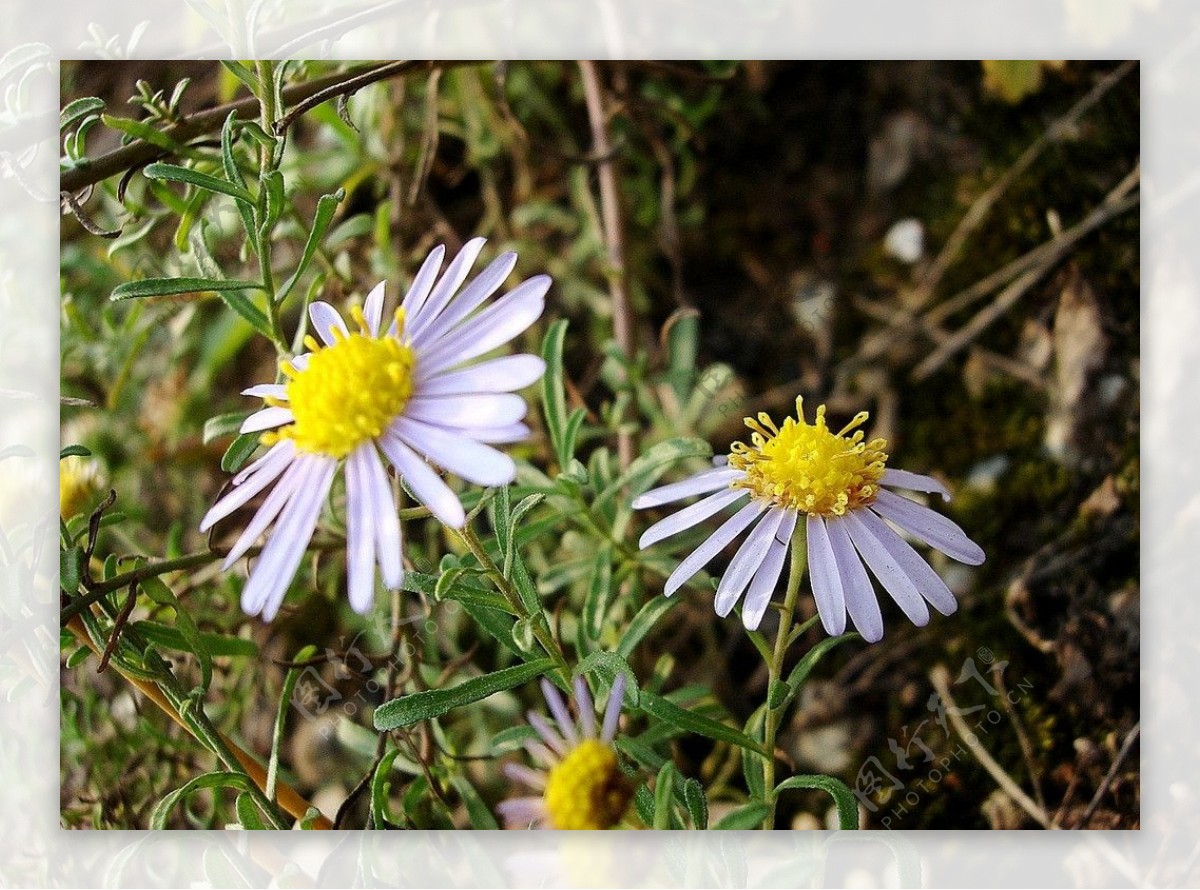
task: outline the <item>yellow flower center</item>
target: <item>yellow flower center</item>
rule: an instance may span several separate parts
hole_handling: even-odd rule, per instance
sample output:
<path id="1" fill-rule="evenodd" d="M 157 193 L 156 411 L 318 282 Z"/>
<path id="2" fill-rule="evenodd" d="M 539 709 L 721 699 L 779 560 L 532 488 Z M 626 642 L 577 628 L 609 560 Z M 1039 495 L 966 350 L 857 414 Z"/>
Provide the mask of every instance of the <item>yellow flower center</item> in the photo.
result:
<path id="1" fill-rule="evenodd" d="M 550 770 L 544 799 L 552 825 L 559 830 L 592 830 L 613 828 L 627 811 L 633 792 L 632 785 L 620 770 L 616 753 L 612 747 L 595 739 L 586 739 L 571 750 L 568 755 Z"/>
<path id="2" fill-rule="evenodd" d="M 865 443 L 863 431 L 850 432 L 867 420 L 868 412 L 861 412 L 836 435 L 825 424 L 825 405 L 818 406 L 814 425 L 804 419 L 802 399 L 797 398 L 797 418 L 788 417 L 779 428 L 765 412 L 744 421 L 753 430 L 752 447 L 740 442 L 733 444 L 728 465 L 746 472 L 746 477 L 733 484 L 749 489 L 754 497 L 800 512 L 825 516 L 839 516 L 872 502 L 877 495 L 888 455 L 884 452 L 887 442 L 880 437 Z"/>
<path id="3" fill-rule="evenodd" d="M 94 460 L 88 460 L 76 455 L 70 455 L 60 460 L 60 516 L 65 519 L 69 519 L 84 510 L 90 503 L 98 489 L 98 466 Z"/>
<path id="4" fill-rule="evenodd" d="M 287 406 L 293 413 L 295 422 L 261 437 L 264 444 L 273 444 L 284 438 L 293 440 L 298 449 L 337 458 L 344 458 L 363 442 L 378 437 L 402 411 L 413 392 L 414 351 L 394 335 L 372 336 L 359 308 L 353 314 L 361 330 L 347 335 L 334 328 L 335 344 L 325 347 L 310 336 L 304 341 L 313 352 L 304 370 L 297 370 L 288 363 L 280 364 L 286 377 Z M 403 332 L 403 316 L 397 311 L 398 328 Z"/>

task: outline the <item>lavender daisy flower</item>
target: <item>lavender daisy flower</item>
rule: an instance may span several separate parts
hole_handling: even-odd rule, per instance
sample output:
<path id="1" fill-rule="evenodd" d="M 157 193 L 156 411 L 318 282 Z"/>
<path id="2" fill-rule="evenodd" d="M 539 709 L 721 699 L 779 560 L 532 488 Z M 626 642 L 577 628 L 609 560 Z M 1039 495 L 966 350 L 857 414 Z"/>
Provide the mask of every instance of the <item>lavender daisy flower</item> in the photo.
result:
<path id="1" fill-rule="evenodd" d="M 826 428 L 824 405 L 818 407 L 814 425 L 804 419 L 802 399 L 796 399 L 797 418 L 788 417 L 780 428 L 764 413 L 744 421 L 753 431 L 750 446 L 735 442 L 728 460 L 687 480 L 652 490 L 634 500 L 633 507 L 644 510 L 703 493 L 704 499 L 652 525 L 640 538 L 641 549 L 692 527 L 726 507 L 749 499 L 669 575 L 663 592 L 669 597 L 744 531 L 751 529 L 717 586 L 714 608 L 724 618 L 745 593 L 742 615 L 746 628 L 756 630 L 776 587 L 797 522 L 804 517 L 811 584 L 822 624 L 831 636 L 845 632 L 847 612 L 857 631 L 870 643 L 883 638 L 883 621 L 867 567 L 916 626 L 924 626 L 930 618 L 927 603 L 946 616 L 957 609 L 956 600 L 942 579 L 888 523 L 961 562 L 978 566 L 985 554 L 955 523 L 925 506 L 891 492 L 885 486 L 950 496 L 944 485 L 932 477 L 886 467 L 885 439 L 866 441 L 860 427 L 869 416 L 863 411 L 837 434 Z"/>
<path id="2" fill-rule="evenodd" d="M 378 285 L 352 314 L 359 330 L 352 332 L 332 305 L 315 301 L 308 312 L 317 337 L 306 337 L 308 351 L 279 364 L 285 382 L 253 386 L 243 394 L 262 397 L 267 406 L 245 420 L 241 433 L 261 432 L 269 451 L 233 478 L 231 489 L 205 516 L 199 529 L 205 531 L 272 485 L 270 492 L 225 559 L 224 568 L 232 566 L 275 523 L 242 593 L 242 609 L 270 621 L 276 614 L 310 541 L 337 471 L 344 466 L 346 490 L 348 586 L 351 606 L 362 614 L 372 606 L 377 563 L 385 586 L 397 590 L 402 582 L 401 534 L 395 502 L 381 453 L 431 513 L 448 526 L 461 528 L 466 518 L 460 501 L 426 459 L 472 483 L 485 486 L 505 485 L 516 477 L 513 459 L 489 446 L 526 439 L 525 401 L 514 392 L 538 380 L 545 363 L 534 355 L 512 355 L 463 366 L 516 337 L 540 317 L 551 279 L 541 274 L 524 282 L 487 308 L 480 309 L 515 268 L 516 253 L 503 253 L 459 292 L 485 241 L 479 237 L 468 242 L 439 277 L 445 250 L 440 245 L 427 257 L 389 327 L 383 328 L 384 283 Z"/>
<path id="3" fill-rule="evenodd" d="M 615 827 L 625 815 L 633 795 L 634 786 L 621 771 L 613 743 L 625 688 L 625 674 L 616 676 L 608 697 L 602 723 L 597 732 L 593 701 L 584 678 L 578 676 L 573 683 L 579 722 L 573 720 L 560 692 L 544 678 L 540 684 L 556 726 L 532 710 L 526 715 L 541 739 L 525 742 L 525 748 L 541 769 L 533 769 L 517 763 L 505 763 L 504 770 L 508 777 L 536 791 L 537 795 L 510 799 L 498 804 L 498 810 L 509 828 L 578 829 L 607 829 Z"/>

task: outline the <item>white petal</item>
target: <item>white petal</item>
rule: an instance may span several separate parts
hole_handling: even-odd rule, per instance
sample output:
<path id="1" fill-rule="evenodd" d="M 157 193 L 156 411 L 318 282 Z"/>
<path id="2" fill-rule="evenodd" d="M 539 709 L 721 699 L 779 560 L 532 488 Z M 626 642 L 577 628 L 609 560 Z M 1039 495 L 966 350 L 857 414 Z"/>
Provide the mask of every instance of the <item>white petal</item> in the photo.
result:
<path id="1" fill-rule="evenodd" d="M 294 445 L 291 440 L 285 439 L 275 444 L 261 457 L 256 461 L 240 471 L 233 478 L 231 483 L 235 486 L 242 484 L 245 480 L 270 466 L 276 461 L 289 461 L 295 454 Z"/>
<path id="2" fill-rule="evenodd" d="M 594 703 L 585 679 L 581 676 L 575 676 L 573 683 L 580 725 L 584 738 L 590 739 L 595 738 L 596 732 Z"/>
<path id="3" fill-rule="evenodd" d="M 276 518 L 286 503 L 301 489 L 317 477 L 320 467 L 311 461 L 297 460 L 292 463 L 272 489 L 234 544 L 226 556 L 222 564 L 222 569 L 227 570 L 244 555 Z"/>
<path id="4" fill-rule="evenodd" d="M 414 337 L 437 317 L 458 290 L 469 274 L 470 270 L 487 240 L 477 237 L 468 241 L 451 262 L 423 305 L 414 313 L 406 319 L 406 329 L 410 337 Z"/>
<path id="5" fill-rule="evenodd" d="M 328 346 L 334 345 L 337 341 L 333 331 L 338 330 L 345 335 L 350 334 L 340 314 L 328 303 L 321 301 L 316 301 L 309 306 L 309 316 L 314 329 L 322 341 Z"/>
<path id="6" fill-rule="evenodd" d="M 364 318 L 367 323 L 369 332 L 373 336 L 378 337 L 381 323 L 386 286 L 386 281 L 381 281 L 370 291 L 364 302 L 363 308 Z"/>
<path id="7" fill-rule="evenodd" d="M 418 396 L 451 395 L 482 392 L 512 392 L 530 385 L 541 378 L 545 370 L 545 363 L 539 356 L 520 354 L 488 360 L 461 370 L 441 374 L 419 382 L 414 390 Z M 419 366 L 416 372 L 422 372 Z"/>
<path id="8" fill-rule="evenodd" d="M 620 673 L 614 680 L 607 700 L 602 728 L 601 739 L 606 742 L 611 742 L 615 736 L 620 714 L 625 690 L 627 682 L 625 673 Z"/>
<path id="9" fill-rule="evenodd" d="M 807 520 L 807 542 L 808 566 L 814 598 L 823 625 L 828 635 L 837 636 L 844 632 L 847 618 L 842 581 L 824 519 L 810 514 Z"/>
<path id="10" fill-rule="evenodd" d="M 876 512 L 895 523 L 918 539 L 959 561 L 969 565 L 979 565 L 986 559 L 982 548 L 969 539 L 963 530 L 952 521 L 928 508 L 886 490 L 881 490 L 871 506 Z"/>
<path id="11" fill-rule="evenodd" d="M 726 618 L 762 564 L 774 540 L 778 529 L 787 511 L 777 507 L 770 510 L 756 525 L 739 548 L 719 583 L 714 602 L 714 610 L 719 617 Z"/>
<path id="12" fill-rule="evenodd" d="M 411 488 L 419 500 L 442 522 L 451 528 L 461 528 L 465 522 L 465 513 L 457 496 L 428 464 L 399 439 L 391 435 L 385 435 L 378 441 L 389 460 Z"/>
<path id="13" fill-rule="evenodd" d="M 413 342 L 417 345 L 432 344 L 470 314 L 499 288 L 515 267 L 518 255 L 514 252 L 506 252 L 490 263 L 437 317 L 432 319 L 418 331 L 413 332 Z"/>
<path id="14" fill-rule="evenodd" d="M 543 275 L 528 282 L 544 280 L 545 289 L 529 291 L 514 291 L 465 323 L 451 336 L 445 337 L 432 347 L 427 354 L 419 356 L 418 363 L 424 365 L 426 373 L 433 374 L 462 364 L 508 342 L 532 325 L 541 315 L 545 304 L 542 292 L 549 286 L 549 279 Z"/>
<path id="15" fill-rule="evenodd" d="M 375 515 L 374 526 L 376 539 L 375 550 L 384 585 L 390 590 L 400 589 L 403 578 L 401 547 L 401 532 L 396 505 L 387 475 L 374 444 L 366 446 L 363 462 L 367 481 L 366 486 L 372 497 L 373 510 Z"/>
<path id="16" fill-rule="evenodd" d="M 884 472 L 881 480 L 882 484 L 927 493 L 936 493 L 942 496 L 943 500 L 949 501 L 951 496 L 950 492 L 942 482 L 930 476 L 918 474 L 903 470 L 888 468 Z"/>
<path id="17" fill-rule="evenodd" d="M 765 508 L 765 503 L 754 500 L 729 519 L 701 545 L 678 565 L 668 578 L 664 587 L 664 594 L 670 596 L 699 571 L 752 522 Z"/>
<path id="18" fill-rule="evenodd" d="M 547 815 L 544 801 L 541 796 L 512 798 L 497 803 L 497 811 L 509 827 L 536 828 L 546 823 Z"/>
<path id="19" fill-rule="evenodd" d="M 259 472 L 245 480 L 241 485 L 231 487 L 230 491 L 213 505 L 201 521 L 199 531 L 204 534 L 217 522 L 230 514 L 248 502 L 279 476 L 289 464 L 289 460 L 285 456 L 275 456 L 269 455 L 260 462 L 263 466 Z"/>
<path id="20" fill-rule="evenodd" d="M 643 534 L 639 540 L 639 549 L 644 549 L 658 542 L 692 527 L 718 512 L 723 508 L 749 494 L 749 489 L 725 489 L 713 494 L 694 504 L 651 525 Z"/>
<path id="21" fill-rule="evenodd" d="M 841 580 L 846 607 L 857 630 L 867 642 L 877 642 L 883 637 L 883 627 L 881 611 L 868 575 L 850 539 L 843 521 L 839 518 L 829 518 L 825 523 Z"/>
<path id="22" fill-rule="evenodd" d="M 258 384 L 242 391 L 242 395 L 264 398 L 272 398 L 286 400 L 287 396 L 286 384 Z"/>
<path id="23" fill-rule="evenodd" d="M 393 423 L 392 430 L 397 436 L 434 463 L 470 482 L 485 486 L 495 486 L 511 483 L 515 477 L 516 467 L 511 458 L 497 450 L 468 438 L 416 420 L 401 417 Z"/>
<path id="24" fill-rule="evenodd" d="M 403 410 L 407 417 L 442 426 L 464 428 L 502 426 L 521 421 L 527 410 L 526 402 L 518 395 L 506 394 L 478 394 L 438 397 L 413 397 Z"/>
<path id="25" fill-rule="evenodd" d="M 239 431 L 242 434 L 258 432 L 277 427 L 294 421 L 294 415 L 290 409 L 281 407 L 272 406 L 263 409 L 250 415 L 243 423 Z"/>
<path id="26" fill-rule="evenodd" d="M 522 764 L 511 762 L 502 765 L 502 770 L 505 776 L 511 780 L 524 784 L 537 791 L 544 791 L 547 783 L 547 775 L 543 772 L 532 769 Z"/>
<path id="27" fill-rule="evenodd" d="M 911 621 L 918 627 L 926 625 L 929 619 L 928 607 L 913 582 L 888 551 L 861 520 L 855 510 L 846 514 L 844 521 L 853 543 L 873 573 Z"/>
<path id="28" fill-rule="evenodd" d="M 866 524 L 914 583 L 924 598 L 945 616 L 955 612 L 958 604 L 953 594 L 935 570 L 879 516 L 868 509 L 859 513 L 860 519 Z"/>
<path id="29" fill-rule="evenodd" d="M 634 499 L 632 505 L 634 509 L 647 509 L 725 487 L 734 481 L 745 476 L 744 471 L 720 467 L 699 473 L 685 480 L 650 490 Z"/>
<path id="30" fill-rule="evenodd" d="M 374 513 L 362 456 L 365 449 L 374 447 L 368 441 L 351 453 L 345 463 L 348 585 L 349 600 L 353 610 L 363 615 L 370 609 L 374 595 L 375 565 L 375 542 Z"/>
<path id="31" fill-rule="evenodd" d="M 750 583 L 743 606 L 742 617 L 744 626 L 749 630 L 757 630 L 781 575 L 797 519 L 796 511 L 786 511 L 784 519 L 776 533 L 766 556 Z"/>
<path id="32" fill-rule="evenodd" d="M 426 300 L 441 267 L 445 252 L 444 245 L 437 245 L 426 258 L 414 279 L 402 302 L 402 307 L 408 319 L 415 317 Z M 389 333 L 393 335 L 397 333 L 394 321 Z"/>
<path id="33" fill-rule="evenodd" d="M 516 423 L 508 425 L 464 430 L 464 433 L 479 442 L 494 444 L 514 443 L 524 441 L 532 434 L 530 429 L 525 423 Z"/>

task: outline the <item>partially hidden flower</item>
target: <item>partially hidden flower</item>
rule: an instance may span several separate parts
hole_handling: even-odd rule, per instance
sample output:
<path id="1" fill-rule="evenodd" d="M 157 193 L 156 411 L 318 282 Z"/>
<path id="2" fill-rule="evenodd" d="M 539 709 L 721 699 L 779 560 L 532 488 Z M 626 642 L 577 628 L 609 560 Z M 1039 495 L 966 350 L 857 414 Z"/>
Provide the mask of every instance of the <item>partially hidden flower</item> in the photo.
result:
<path id="1" fill-rule="evenodd" d="M 914 624 L 924 626 L 930 618 L 927 603 L 946 616 L 957 609 L 956 600 L 942 579 L 888 523 L 961 562 L 978 566 L 985 554 L 955 523 L 929 508 L 889 491 L 887 486 L 950 497 L 944 485 L 932 477 L 886 467 L 885 439 L 865 440 L 860 427 L 869 416 L 863 411 L 837 434 L 826 426 L 824 405 L 818 407 L 813 425 L 804 420 L 802 399 L 796 399 L 797 418 L 788 417 L 779 428 L 765 412 L 745 421 L 752 431 L 751 445 L 735 442 L 727 460 L 686 480 L 651 490 L 634 500 L 635 509 L 651 508 L 703 493 L 704 499 L 650 526 L 639 540 L 641 549 L 692 527 L 729 506 L 743 502 L 739 510 L 678 565 L 665 582 L 665 595 L 673 594 L 743 532 L 750 530 L 718 584 L 714 604 L 716 612 L 724 618 L 745 593 L 742 615 L 746 628 L 756 630 L 776 588 L 797 523 L 804 517 L 810 583 L 823 626 L 831 636 L 845 632 L 847 613 L 863 639 L 874 643 L 884 635 L 880 607 L 866 568 L 871 571 Z"/>
<path id="2" fill-rule="evenodd" d="M 584 678 L 576 677 L 574 687 L 578 721 L 572 718 L 566 702 L 558 690 L 544 679 L 541 684 L 554 724 L 533 710 L 526 715 L 539 738 L 525 742 L 525 748 L 538 766 L 537 770 L 514 762 L 505 764 L 504 771 L 508 777 L 536 792 L 533 796 L 516 797 L 499 803 L 498 809 L 508 828 L 579 829 L 609 829 L 618 825 L 628 810 L 635 786 L 621 770 L 617 753 L 613 745 L 626 683 L 624 674 L 619 674 L 611 687 L 601 725 L 597 727 L 593 701 Z"/>
<path id="3" fill-rule="evenodd" d="M 540 318 L 551 279 L 541 274 L 522 283 L 486 308 L 481 308 L 513 271 L 517 254 L 505 252 L 462 288 L 485 240 L 478 237 L 468 242 L 439 277 L 445 250 L 439 245 L 425 260 L 388 327 L 383 326 L 384 283 L 380 283 L 352 313 L 358 330 L 350 330 L 339 313 L 326 302 L 313 302 L 308 312 L 316 336 L 305 337 L 308 351 L 280 363 L 283 382 L 255 385 L 243 393 L 263 398 L 267 406 L 244 421 L 241 433 L 259 433 L 270 450 L 234 477 L 229 491 L 206 514 L 199 529 L 205 531 L 272 485 L 271 490 L 226 557 L 224 567 L 229 568 L 274 524 L 242 592 L 242 609 L 269 621 L 275 616 L 307 548 L 338 470 L 345 468 L 348 591 L 351 606 L 362 614 L 373 602 L 376 563 L 386 588 L 399 589 L 403 577 L 400 529 L 395 501 L 382 455 L 434 516 L 450 527 L 461 528 L 466 518 L 460 500 L 425 459 L 472 483 L 485 486 L 505 485 L 515 478 L 514 460 L 491 445 L 520 441 L 528 436 L 525 401 L 514 392 L 540 379 L 546 365 L 534 355 L 512 355 L 466 364 L 515 338 Z"/>
<path id="4" fill-rule="evenodd" d="M 72 454 L 60 459 L 60 516 L 64 519 L 69 519 L 85 510 L 94 500 L 100 485 L 100 470 L 98 462 L 94 459 Z"/>

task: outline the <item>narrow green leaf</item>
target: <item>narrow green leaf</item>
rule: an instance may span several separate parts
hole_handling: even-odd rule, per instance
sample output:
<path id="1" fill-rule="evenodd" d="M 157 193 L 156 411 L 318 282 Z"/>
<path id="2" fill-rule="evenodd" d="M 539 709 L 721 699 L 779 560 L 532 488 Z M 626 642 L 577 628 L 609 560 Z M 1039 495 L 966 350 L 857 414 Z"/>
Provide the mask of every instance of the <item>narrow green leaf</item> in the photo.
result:
<path id="1" fill-rule="evenodd" d="M 136 139 L 140 139 L 158 147 L 174 152 L 184 148 L 164 133 L 146 122 L 134 119 L 102 114 L 101 119 L 104 124 L 127 135 Z"/>
<path id="2" fill-rule="evenodd" d="M 282 688 L 275 721 L 268 765 L 265 792 L 268 799 L 275 800 L 276 794 L 279 759 L 287 714 L 291 706 L 295 685 L 303 669 L 298 667 L 288 669 Z M 298 663 L 307 662 L 317 651 L 316 645 L 307 645 L 297 652 L 293 660 Z"/>
<path id="3" fill-rule="evenodd" d="M 160 296 L 215 292 L 254 290 L 262 290 L 262 285 L 256 282 L 188 277 L 176 278 L 148 278 L 120 284 L 113 291 L 110 297 L 112 301 Z"/>
<path id="4" fill-rule="evenodd" d="M 235 805 L 239 823 L 244 830 L 265 830 L 266 826 L 259 814 L 252 795 L 244 792 L 238 795 Z"/>
<path id="5" fill-rule="evenodd" d="M 764 768 L 762 754 L 743 749 L 742 754 L 743 775 L 751 798 L 757 800 L 764 800 L 766 796 Z M 766 710 L 765 706 L 759 706 L 748 720 L 743 730 L 750 738 L 762 738 L 764 731 L 764 723 Z"/>
<path id="6" fill-rule="evenodd" d="M 697 734 L 741 748 L 763 753 L 762 745 L 742 732 L 727 725 L 676 705 L 666 698 L 643 689 L 640 694 L 639 706 L 641 710 L 679 729 Z"/>
<path id="7" fill-rule="evenodd" d="M 214 416 L 205 421 L 202 433 L 202 444 L 207 444 L 216 439 L 237 433 L 243 423 L 250 413 L 246 411 L 239 411 Z"/>
<path id="8" fill-rule="evenodd" d="M 857 830 L 859 826 L 858 802 L 851 789 L 838 779 L 823 775 L 801 775 L 791 777 L 780 783 L 776 788 L 774 794 L 776 798 L 784 791 L 789 789 L 820 790 L 829 794 L 834 799 L 838 812 L 840 830 Z"/>
<path id="9" fill-rule="evenodd" d="M 497 692 L 512 688 L 544 674 L 555 667 L 554 659 L 543 658 L 470 679 L 452 687 L 421 692 L 388 701 L 374 711 L 374 725 L 377 730 L 388 731 L 440 716 L 454 709 L 483 699 Z"/>
<path id="10" fill-rule="evenodd" d="M 597 675 L 610 690 L 618 674 L 624 674 L 626 678 L 625 701 L 632 707 L 637 707 L 640 703 L 640 690 L 637 678 L 625 659 L 615 652 L 597 651 L 589 654 L 574 669 L 574 676 Z"/>
<path id="11" fill-rule="evenodd" d="M 766 804 L 759 802 L 752 802 L 729 813 L 714 826 L 715 830 L 747 830 L 759 827 L 770 811 Z"/>
<path id="12" fill-rule="evenodd" d="M 708 825 L 708 808 L 706 796 L 702 784 L 694 778 L 688 777 L 683 784 L 683 794 L 685 802 L 693 827 L 697 830 L 706 830 Z"/>
<path id="13" fill-rule="evenodd" d="M 654 791 L 654 812 L 653 829 L 658 830 L 667 830 L 672 828 L 672 796 L 675 779 L 679 774 L 673 763 L 667 760 L 660 770 L 656 779 Z"/>
<path id="14" fill-rule="evenodd" d="M 153 621 L 142 620 L 130 623 L 130 627 L 148 641 L 160 648 L 166 648 L 181 651 L 192 651 L 191 646 L 180 631 L 176 628 Z M 233 657 L 256 657 L 259 650 L 257 644 L 251 640 L 214 633 L 201 631 L 200 639 L 210 654 L 214 657 L 228 656 Z"/>
<path id="15" fill-rule="evenodd" d="M 247 189 L 235 183 L 189 168 L 156 161 L 145 168 L 144 173 L 148 178 L 153 179 L 180 182 L 205 190 L 224 194 L 251 205 L 255 201 Z"/>
<path id="16" fill-rule="evenodd" d="M 64 131 L 77 121 L 86 116 L 100 111 L 105 107 L 105 103 L 102 99 L 95 97 L 82 97 L 69 103 L 60 110 L 60 132 Z"/>
<path id="17" fill-rule="evenodd" d="M 626 659 L 630 657 L 637 646 L 655 626 L 660 619 L 677 604 L 681 601 L 679 597 L 656 596 L 642 607 L 622 635 L 616 650 L 617 654 Z"/>
<path id="18" fill-rule="evenodd" d="M 790 697 L 791 689 L 788 683 L 780 680 L 772 680 L 768 688 L 767 705 L 769 709 L 774 710 L 778 709 L 784 705 Z"/>
<path id="19" fill-rule="evenodd" d="M 655 814 L 655 802 L 654 795 L 644 783 L 637 788 L 634 797 L 634 804 L 639 818 L 647 825 L 653 825 Z"/>
<path id="20" fill-rule="evenodd" d="M 246 189 L 246 181 L 237 163 L 234 147 L 236 138 L 237 114 L 235 109 L 227 117 L 222 129 L 222 164 L 227 180 L 242 189 Z M 243 222 L 243 226 L 248 236 L 247 242 L 253 251 L 257 252 L 258 247 L 253 236 L 255 231 L 253 209 L 248 203 L 237 201 L 236 205 Z"/>
<path id="21" fill-rule="evenodd" d="M 564 318 L 551 324 L 543 340 L 542 357 L 547 365 L 542 380 L 542 400 L 547 428 L 560 468 L 566 469 L 573 455 L 565 450 L 567 417 L 563 361 L 564 342 L 568 323 Z"/>
<path id="22" fill-rule="evenodd" d="M 60 550 L 60 581 L 61 589 L 66 591 L 69 595 L 74 596 L 78 590 L 82 579 L 84 560 L 84 552 L 82 548 L 76 547 Z"/>
<path id="23" fill-rule="evenodd" d="M 344 191 L 340 189 L 336 193 L 323 195 L 318 201 L 314 217 L 314 221 L 299 262 L 295 270 L 283 284 L 276 297 L 277 302 L 283 302 L 304 273 L 322 242 L 339 204 L 344 198 Z"/>
<path id="24" fill-rule="evenodd" d="M 230 445 L 223 456 L 221 462 L 221 469 L 228 473 L 236 473 L 257 449 L 260 441 L 261 433 L 249 433 L 239 435 Z"/>
<path id="25" fill-rule="evenodd" d="M 164 830 L 167 825 L 167 820 L 172 810 L 182 801 L 201 790 L 221 788 L 229 788 L 245 792 L 253 792 L 255 786 L 246 774 L 217 771 L 204 774 L 193 779 L 180 788 L 170 792 L 156 805 L 149 818 L 149 829 L 154 830 Z"/>
<path id="26" fill-rule="evenodd" d="M 452 780 L 453 785 L 461 797 L 469 818 L 471 828 L 477 830 L 497 830 L 499 827 L 490 809 L 466 777 L 459 775 Z"/>
<path id="27" fill-rule="evenodd" d="M 394 824 L 391 818 L 389 799 L 390 783 L 389 778 L 392 772 L 394 762 L 399 754 L 399 749 L 392 749 L 383 756 L 372 776 L 369 815 L 371 827 L 377 830 L 387 829 Z"/>
<path id="28" fill-rule="evenodd" d="M 79 444 L 73 444 L 65 447 L 60 450 L 60 460 L 69 456 L 90 457 L 92 453 L 88 448 Z M 30 456 L 33 456 L 31 451 Z"/>
<path id="29" fill-rule="evenodd" d="M 612 543 L 606 543 L 599 548 L 593 564 L 589 588 L 583 607 L 582 616 L 584 626 L 589 638 L 594 641 L 599 640 L 602 632 L 610 598 L 612 585 Z"/>
<path id="30" fill-rule="evenodd" d="M 279 170 L 271 170 L 262 180 L 262 191 L 265 197 L 264 215 L 258 231 L 259 242 L 265 247 L 275 226 L 283 211 L 285 204 L 285 189 L 283 175 Z"/>
<path id="31" fill-rule="evenodd" d="M 199 662 L 201 670 L 201 690 L 208 690 L 212 679 L 212 655 L 190 612 L 181 605 L 171 588 L 159 578 L 151 577 L 142 581 L 140 586 L 142 591 L 156 604 L 170 607 L 174 610 L 176 618 L 175 628 L 181 635 L 186 645 L 183 649 L 195 655 Z"/>
<path id="32" fill-rule="evenodd" d="M 789 702 L 799 691 L 811 672 L 826 653 L 832 649 L 845 642 L 860 638 L 858 633 L 850 632 L 836 637 L 828 637 L 815 644 L 801 659 L 790 673 L 786 681 L 787 691 L 787 696 L 782 704 Z"/>
<path id="33" fill-rule="evenodd" d="M 520 749 L 525 742 L 539 738 L 536 730 L 527 724 L 522 724 L 515 726 L 509 727 L 498 732 L 492 738 L 490 746 L 490 753 L 497 757 Z"/>

